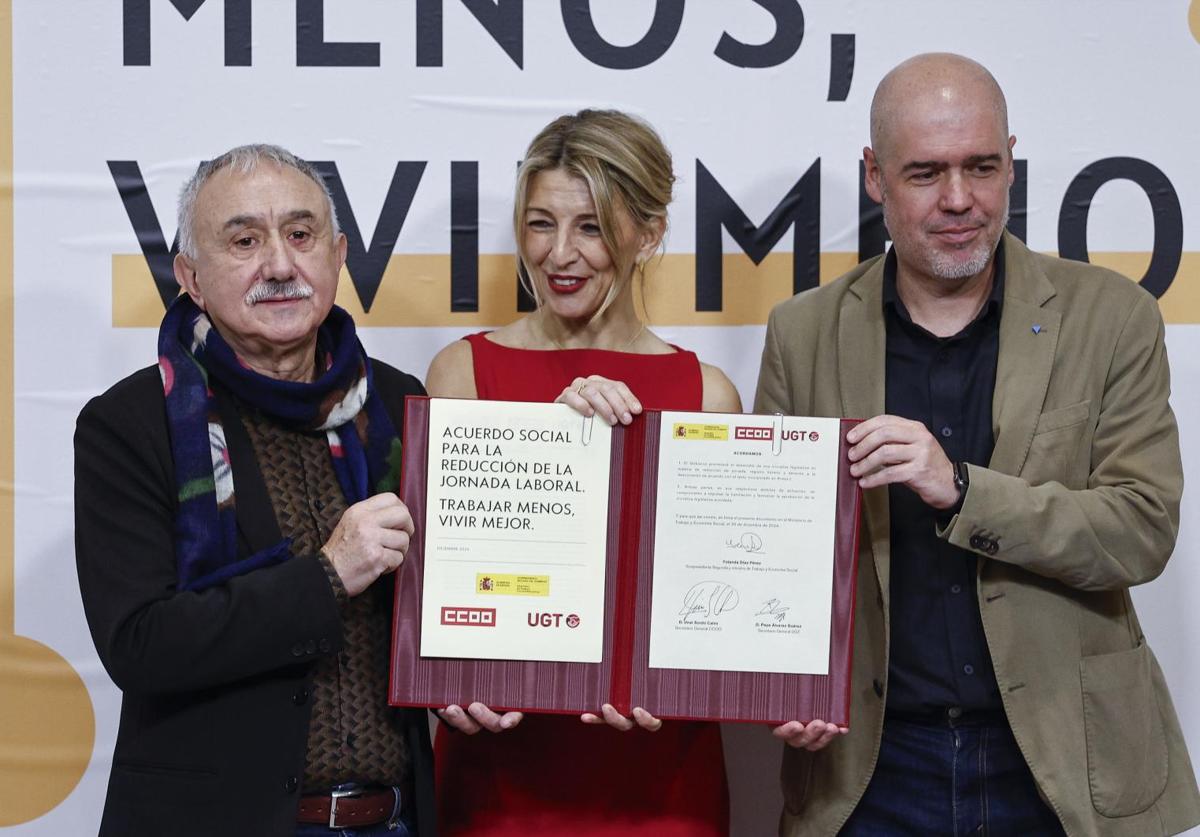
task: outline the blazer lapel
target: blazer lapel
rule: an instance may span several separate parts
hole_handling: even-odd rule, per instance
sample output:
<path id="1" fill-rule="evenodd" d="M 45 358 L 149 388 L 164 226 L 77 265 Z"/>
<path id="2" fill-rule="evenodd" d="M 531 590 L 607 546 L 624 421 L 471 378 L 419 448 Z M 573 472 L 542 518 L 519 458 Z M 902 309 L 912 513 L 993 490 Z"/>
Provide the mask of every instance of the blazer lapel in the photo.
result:
<path id="1" fill-rule="evenodd" d="M 1037 422 L 1042 410 L 1052 371 L 1061 320 L 1059 312 L 1043 307 L 1056 291 L 1034 262 L 1028 249 L 1007 232 L 1004 237 L 1006 270 L 1003 306 L 1001 317 L 997 374 L 993 396 L 992 415 L 995 444 L 989 466 L 993 470 L 1012 475 L 1019 474 L 1027 456 Z"/>
<path id="2" fill-rule="evenodd" d="M 881 258 L 848 289 L 841 304 L 838 334 L 838 368 L 842 416 L 865 419 L 883 413 L 885 404 L 886 335 L 882 307 L 883 266 L 885 261 Z M 889 589 L 890 543 L 890 524 L 887 489 L 882 488 L 864 492 L 863 504 L 879 585 L 886 602 Z"/>

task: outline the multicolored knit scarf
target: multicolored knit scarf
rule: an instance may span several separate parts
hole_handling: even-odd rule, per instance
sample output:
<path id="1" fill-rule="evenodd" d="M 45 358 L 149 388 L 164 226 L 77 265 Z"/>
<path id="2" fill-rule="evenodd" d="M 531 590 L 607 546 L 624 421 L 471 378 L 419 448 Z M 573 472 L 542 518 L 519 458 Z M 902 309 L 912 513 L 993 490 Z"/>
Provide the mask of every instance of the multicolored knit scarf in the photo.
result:
<path id="1" fill-rule="evenodd" d="M 312 383 L 277 380 L 252 371 L 237 356 L 213 326 L 209 317 L 186 295 L 180 295 L 168 309 L 159 331 L 159 366 L 163 382 L 170 439 L 176 474 L 179 506 L 175 524 L 175 548 L 180 590 L 202 590 L 233 577 L 292 558 L 289 539 L 244 559 L 237 559 L 235 491 L 224 428 L 214 401 L 210 380 L 286 427 L 300 431 L 326 431 L 333 466 L 348 505 L 380 492 L 397 489 L 401 441 L 374 388 L 371 366 L 348 313 L 335 306 L 319 329 L 317 352 L 325 371 Z"/>

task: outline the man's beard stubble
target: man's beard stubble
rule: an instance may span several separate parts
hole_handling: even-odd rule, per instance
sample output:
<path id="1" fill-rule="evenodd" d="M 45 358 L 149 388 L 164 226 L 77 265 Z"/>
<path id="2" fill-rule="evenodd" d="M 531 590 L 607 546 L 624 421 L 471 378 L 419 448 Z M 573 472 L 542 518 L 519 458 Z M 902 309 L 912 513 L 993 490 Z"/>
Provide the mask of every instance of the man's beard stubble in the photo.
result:
<path id="1" fill-rule="evenodd" d="M 969 257 L 965 262 L 955 257 L 963 251 L 946 252 L 935 248 L 922 248 L 915 243 L 911 249 L 917 252 L 909 253 L 906 240 L 901 243 L 905 256 L 916 256 L 930 274 L 937 278 L 952 281 L 964 280 L 976 275 L 985 269 L 993 255 L 1009 219 L 1009 202 L 1006 194 L 1000 233 L 993 239 L 982 240 L 973 244 Z M 885 189 L 883 193 L 884 200 L 882 205 L 885 226 L 892 237 L 894 247 L 897 239 L 892 232 L 892 226 L 888 220 L 887 197 Z"/>

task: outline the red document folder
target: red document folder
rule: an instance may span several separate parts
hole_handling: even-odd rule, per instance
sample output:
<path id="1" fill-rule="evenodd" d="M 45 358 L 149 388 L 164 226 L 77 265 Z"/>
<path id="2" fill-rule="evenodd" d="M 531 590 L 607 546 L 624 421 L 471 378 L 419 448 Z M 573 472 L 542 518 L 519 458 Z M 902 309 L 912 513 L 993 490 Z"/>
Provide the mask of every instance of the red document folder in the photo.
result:
<path id="1" fill-rule="evenodd" d="M 845 726 L 849 724 L 850 680 L 860 492 L 850 473 L 844 432 L 858 422 L 842 419 L 841 465 L 838 480 L 829 665 L 827 675 L 665 669 L 648 667 L 651 599 L 661 411 L 648 410 L 630 425 L 613 428 L 610 479 L 603 654 L 601 663 L 551 662 L 433 658 L 420 656 L 426 480 L 428 457 L 429 398 L 409 397 L 406 402 L 400 494 L 411 513 L 417 530 L 397 577 L 389 699 L 392 705 L 438 707 L 479 701 L 494 709 L 573 714 L 597 712 L 606 701 L 627 716 L 636 705 L 661 718 L 773 722 L 822 720 Z"/>

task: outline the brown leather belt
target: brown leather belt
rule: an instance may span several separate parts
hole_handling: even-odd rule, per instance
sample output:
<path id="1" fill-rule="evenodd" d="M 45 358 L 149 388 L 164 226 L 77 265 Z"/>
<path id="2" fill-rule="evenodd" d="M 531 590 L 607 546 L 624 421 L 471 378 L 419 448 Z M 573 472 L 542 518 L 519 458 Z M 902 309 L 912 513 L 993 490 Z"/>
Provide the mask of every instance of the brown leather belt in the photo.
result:
<path id="1" fill-rule="evenodd" d="M 342 828 L 372 825 L 384 822 L 399 813 L 400 789 L 390 787 L 377 790 L 335 790 L 331 794 L 302 796 L 300 801 L 296 820 L 301 823 L 326 825 L 331 828 Z"/>

